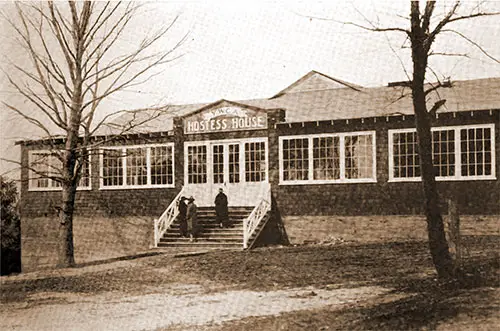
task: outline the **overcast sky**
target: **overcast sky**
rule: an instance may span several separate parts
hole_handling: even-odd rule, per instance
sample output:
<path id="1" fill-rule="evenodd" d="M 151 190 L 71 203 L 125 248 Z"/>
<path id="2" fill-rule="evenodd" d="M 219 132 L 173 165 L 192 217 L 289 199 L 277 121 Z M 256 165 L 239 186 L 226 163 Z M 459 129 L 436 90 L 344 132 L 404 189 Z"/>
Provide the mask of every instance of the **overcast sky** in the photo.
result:
<path id="1" fill-rule="evenodd" d="M 161 26 L 168 24 L 178 15 L 179 19 L 161 46 L 165 49 L 187 33 L 188 39 L 178 52 L 182 57 L 166 66 L 160 74 L 141 86 L 111 98 L 102 111 L 140 108 L 155 104 L 211 102 L 222 98 L 236 100 L 270 97 L 313 69 L 362 86 L 384 86 L 390 81 L 406 80 L 402 64 L 411 72 L 409 52 L 400 46 L 407 45 L 404 36 L 392 33 L 372 33 L 341 22 L 354 22 L 367 25 L 365 18 L 386 27 L 393 26 L 408 28 L 409 1 L 357 1 L 353 4 L 338 1 L 318 2 L 259 2 L 171 1 L 147 3 L 122 43 L 132 43 Z M 473 46 L 455 35 L 449 34 L 438 37 L 436 49 L 444 52 L 467 53 L 469 57 L 433 57 L 430 62 L 434 70 L 440 77 L 450 77 L 455 80 L 500 76 L 500 65 L 488 58 Z M 500 59 L 500 16 L 466 21 L 454 24 L 455 28 L 482 46 L 492 56 Z M 1 157 L 17 157 L 17 149 L 12 147 L 13 141 L 31 137 L 31 130 L 8 114 L 4 106 L 0 104 L 1 118 Z M 15 60 L 18 49 L 4 21 L 0 19 L 1 63 L 5 64 L 8 57 Z M 0 98 L 10 102 L 18 100 L 18 96 L 7 84 L 4 76 L 0 71 Z M 8 15 L 14 15 L 12 2 L 0 2 L 0 10 Z M 500 12 L 500 1 L 482 5 L 486 9 Z M 450 6 L 450 2 L 438 5 L 436 13 L 442 13 Z M 0 174 L 12 167 L 0 161 Z M 477 2 L 468 2 L 464 6 L 471 6 Z"/>

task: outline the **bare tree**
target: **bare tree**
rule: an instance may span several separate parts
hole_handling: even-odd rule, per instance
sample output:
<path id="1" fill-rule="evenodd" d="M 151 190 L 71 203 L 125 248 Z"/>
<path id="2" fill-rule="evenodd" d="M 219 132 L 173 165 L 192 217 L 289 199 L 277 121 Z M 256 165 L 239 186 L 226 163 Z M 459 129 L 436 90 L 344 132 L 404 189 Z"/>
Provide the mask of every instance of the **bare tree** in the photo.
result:
<path id="1" fill-rule="evenodd" d="M 126 54 L 117 52 L 117 45 L 125 37 L 131 21 L 138 12 L 139 6 L 131 3 L 111 2 L 102 3 L 86 1 L 82 2 L 50 3 L 16 3 L 17 19 L 5 17 L 15 31 L 19 42 L 29 55 L 31 68 L 14 64 L 15 74 L 6 74 L 11 85 L 27 102 L 29 109 L 3 103 L 11 110 L 44 132 L 46 144 L 50 144 L 51 155 L 63 166 L 48 165 L 55 171 L 41 172 L 35 167 L 29 167 L 32 171 L 57 182 L 62 189 L 61 211 L 59 215 L 60 225 L 59 258 L 58 267 L 74 266 L 73 229 L 73 217 L 76 191 L 82 170 L 88 159 L 89 149 L 96 144 L 92 138 L 107 121 L 119 112 L 103 115 L 99 113 L 101 103 L 114 94 L 141 83 L 157 73 L 154 69 L 175 59 L 175 52 L 186 39 L 181 37 L 168 51 L 156 51 L 155 47 L 171 29 L 177 18 L 168 25 L 141 40 L 135 48 L 128 46 Z M 159 111 L 146 118 L 142 117 L 140 121 L 126 123 L 122 128 L 121 133 L 160 115 Z M 57 144 L 55 138 L 60 138 L 63 145 Z M 132 119 L 136 118 L 136 112 L 132 111 Z"/>
<path id="2" fill-rule="evenodd" d="M 383 27 L 378 23 L 373 22 L 364 17 L 366 25 L 350 22 L 342 24 L 350 24 L 370 31 L 403 33 L 410 43 L 413 71 L 409 77 L 411 81 L 410 85 L 416 124 L 422 181 L 425 198 L 425 207 L 430 253 L 439 278 L 445 279 L 454 277 L 456 272 L 445 235 L 442 215 L 439 205 L 439 197 L 433 164 L 431 125 L 431 120 L 436 111 L 445 104 L 446 100 L 441 99 L 438 94 L 438 99 L 428 110 L 427 98 L 430 94 L 445 86 L 450 86 L 449 82 L 439 80 L 434 84 L 426 84 L 426 74 L 429 69 L 429 57 L 433 55 L 456 56 L 467 56 L 463 54 L 457 54 L 433 52 L 433 44 L 439 34 L 452 33 L 459 36 L 478 49 L 485 55 L 494 61 L 499 62 L 482 47 L 459 31 L 453 29 L 454 22 L 486 16 L 499 15 L 499 12 L 483 12 L 480 3 L 468 14 L 459 14 L 460 2 L 456 1 L 441 15 L 435 15 L 436 1 L 427 1 L 422 13 L 419 1 L 410 1 L 410 28 L 392 27 Z"/>

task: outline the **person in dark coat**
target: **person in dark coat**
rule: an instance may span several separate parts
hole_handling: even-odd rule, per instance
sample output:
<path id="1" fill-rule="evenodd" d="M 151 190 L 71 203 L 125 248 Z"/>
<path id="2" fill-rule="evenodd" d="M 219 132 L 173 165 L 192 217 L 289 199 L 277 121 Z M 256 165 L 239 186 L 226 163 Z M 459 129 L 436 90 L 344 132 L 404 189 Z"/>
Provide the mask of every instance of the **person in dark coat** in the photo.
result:
<path id="1" fill-rule="evenodd" d="M 187 198 L 183 196 L 179 199 L 178 206 L 179 213 L 178 217 L 180 226 L 180 236 L 185 237 L 189 236 L 188 235 L 188 228 L 186 216 L 187 212 L 187 206 L 185 202 Z"/>
<path id="2" fill-rule="evenodd" d="M 219 224 L 221 228 L 224 227 L 230 227 L 229 221 L 228 210 L 228 201 L 227 197 L 224 193 L 222 188 L 220 188 L 218 194 L 215 199 L 216 220 Z"/>
<path id="3" fill-rule="evenodd" d="M 195 199 L 191 196 L 188 200 L 187 210 L 186 219 L 187 217 L 188 232 L 190 237 L 190 241 L 192 241 L 196 238 L 198 230 L 197 211 L 197 207 L 195 203 L 194 202 Z"/>

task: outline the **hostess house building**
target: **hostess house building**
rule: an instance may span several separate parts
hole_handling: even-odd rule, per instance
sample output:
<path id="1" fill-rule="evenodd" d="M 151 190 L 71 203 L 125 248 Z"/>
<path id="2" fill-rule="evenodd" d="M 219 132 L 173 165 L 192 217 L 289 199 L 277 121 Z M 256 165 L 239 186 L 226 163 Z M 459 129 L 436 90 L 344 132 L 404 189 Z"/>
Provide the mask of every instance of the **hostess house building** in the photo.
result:
<path id="1" fill-rule="evenodd" d="M 241 101 L 222 100 L 209 104 L 172 106 L 162 110 L 154 109 L 143 113 L 125 114 L 108 127 L 100 131 L 96 140 L 101 142 L 93 153 L 77 196 L 76 215 L 99 215 L 104 218 L 142 217 L 154 246 L 181 244 L 182 240 L 173 238 L 176 227 L 177 200 L 181 196 L 192 196 L 196 199 L 205 232 L 198 242 L 215 243 L 249 247 L 263 237 L 270 242 L 282 240 L 283 233 L 318 216 L 337 215 L 406 215 L 423 213 L 423 198 L 411 95 L 408 84 L 391 84 L 385 87 L 365 88 L 312 71 L 271 98 Z M 479 214 L 500 215 L 500 172 L 499 151 L 500 78 L 457 81 L 436 91 L 446 102 L 432 118 L 434 163 L 444 212 L 446 199 L 457 194 L 462 214 Z M 38 178 L 26 168 L 22 173 L 22 215 L 29 218 L 49 217 L 55 213 L 59 195 L 57 183 L 45 178 Z M 224 236 L 211 227 L 213 199 L 221 187 L 229 197 L 230 210 L 237 226 Z M 22 146 L 22 163 L 27 164 L 47 152 L 43 141 L 23 141 Z M 144 122 L 125 135 L 116 137 L 117 127 Z M 435 93 L 429 95 L 429 104 L 433 105 L 439 96 Z M 272 225 L 280 231 L 264 231 Z"/>

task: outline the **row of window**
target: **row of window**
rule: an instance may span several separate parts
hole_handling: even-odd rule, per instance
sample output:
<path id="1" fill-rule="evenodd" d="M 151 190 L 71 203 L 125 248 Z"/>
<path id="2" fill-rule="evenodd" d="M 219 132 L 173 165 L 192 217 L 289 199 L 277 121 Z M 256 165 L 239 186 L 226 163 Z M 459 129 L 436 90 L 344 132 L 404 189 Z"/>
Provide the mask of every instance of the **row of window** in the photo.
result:
<path id="1" fill-rule="evenodd" d="M 281 163 L 280 182 L 293 184 L 307 183 L 312 182 L 316 183 L 339 182 L 364 182 L 375 181 L 376 176 L 375 145 L 375 131 L 368 132 L 333 134 L 325 134 L 289 137 L 280 137 L 280 157 Z"/>
<path id="2" fill-rule="evenodd" d="M 327 183 L 348 182 L 376 182 L 376 168 L 375 131 L 366 132 L 280 137 L 280 183 L 287 184 Z M 436 180 L 485 179 L 494 179 L 495 160 L 494 153 L 494 124 L 432 128 L 432 150 Z M 389 181 L 420 181 L 420 171 L 416 129 L 389 130 Z"/>
<path id="3" fill-rule="evenodd" d="M 31 151 L 29 156 L 30 162 L 30 173 L 29 188 L 32 190 L 60 190 L 62 184 L 54 178 L 62 178 L 61 169 L 63 164 L 56 154 L 46 151 Z M 81 165 L 77 163 L 77 166 L 81 166 L 81 177 L 79 181 L 77 189 L 91 189 L 90 176 L 90 156 Z"/>
<path id="4" fill-rule="evenodd" d="M 376 150 L 375 131 L 279 137 L 280 183 L 288 184 L 363 182 L 376 182 Z M 437 180 L 484 179 L 493 179 L 495 166 L 494 124 L 432 128 L 432 144 L 433 162 Z M 188 184 L 258 182 L 267 180 L 267 150 L 265 141 L 259 139 L 250 142 L 232 143 L 219 143 L 192 145 L 186 146 L 186 175 Z M 100 150 L 100 187 L 105 188 L 129 188 L 174 187 L 174 168 L 173 143 L 160 145 L 109 147 Z M 416 130 L 412 129 L 389 130 L 389 181 L 420 181 L 420 172 Z M 45 151 L 30 151 L 31 170 L 30 175 L 30 189 L 37 190 L 60 189 L 60 183 L 50 177 L 56 177 L 60 168 L 60 160 L 54 155 Z M 90 189 L 90 159 L 82 165 L 82 176 L 79 183 L 79 189 Z"/>

